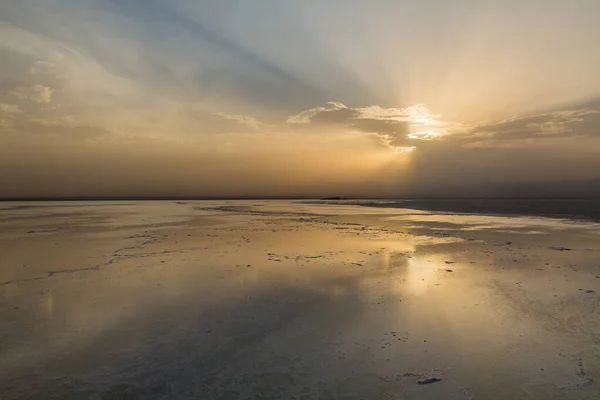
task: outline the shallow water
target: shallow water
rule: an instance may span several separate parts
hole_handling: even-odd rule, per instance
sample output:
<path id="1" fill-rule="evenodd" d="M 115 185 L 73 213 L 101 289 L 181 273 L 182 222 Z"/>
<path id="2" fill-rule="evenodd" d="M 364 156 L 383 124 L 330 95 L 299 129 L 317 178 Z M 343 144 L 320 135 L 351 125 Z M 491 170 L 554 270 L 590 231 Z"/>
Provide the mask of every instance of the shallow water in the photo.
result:
<path id="1" fill-rule="evenodd" d="M 73 203 L 7 204 L 0 207 L 0 314 L 0 391 L 2 399 L 92 398 L 189 399 L 322 399 L 326 398 L 389 399 L 507 399 L 597 399 L 600 391 L 594 379 L 600 379 L 599 250 L 597 224 L 553 219 L 442 215 L 405 209 L 385 209 L 278 201 L 164 202 Z M 416 381 L 434 376 L 442 381 L 421 385 Z"/>

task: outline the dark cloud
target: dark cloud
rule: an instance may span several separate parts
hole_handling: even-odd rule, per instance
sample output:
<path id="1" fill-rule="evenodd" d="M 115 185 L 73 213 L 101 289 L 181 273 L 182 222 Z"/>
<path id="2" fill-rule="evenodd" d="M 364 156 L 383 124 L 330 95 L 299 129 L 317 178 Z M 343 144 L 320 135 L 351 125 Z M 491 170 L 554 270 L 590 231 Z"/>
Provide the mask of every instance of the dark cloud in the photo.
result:
<path id="1" fill-rule="evenodd" d="M 516 117 L 503 120 L 467 125 L 445 121 L 441 122 L 422 105 L 417 105 L 407 108 L 384 108 L 377 106 L 358 108 L 348 107 L 341 103 L 335 102 L 328 103 L 328 107 L 320 107 L 307 110 L 289 118 L 287 123 L 311 125 L 335 125 L 362 132 L 375 134 L 387 145 L 392 147 L 415 146 L 426 149 L 431 146 L 430 142 L 442 142 L 446 145 L 453 145 L 473 147 L 510 147 L 517 146 L 521 143 L 548 139 L 571 138 L 600 137 L 600 101 L 593 101 L 543 113 Z"/>
<path id="2" fill-rule="evenodd" d="M 591 109 L 564 110 L 524 117 L 518 117 L 493 123 L 480 124 L 469 130 L 466 139 L 471 141 L 525 140 L 551 138 L 562 138 L 599 135 L 600 129 L 600 109 Z"/>
<path id="3" fill-rule="evenodd" d="M 344 127 L 348 129 L 377 135 L 385 144 L 394 147 L 412 146 L 416 141 L 407 137 L 410 132 L 410 123 L 397 114 L 403 115 L 403 109 L 382 109 L 378 107 L 372 108 L 352 108 L 337 102 L 330 102 L 328 108 L 322 107 L 307 110 L 297 115 L 288 118 L 288 123 L 299 124 L 334 125 Z M 395 111 L 396 113 L 390 113 L 389 110 Z"/>

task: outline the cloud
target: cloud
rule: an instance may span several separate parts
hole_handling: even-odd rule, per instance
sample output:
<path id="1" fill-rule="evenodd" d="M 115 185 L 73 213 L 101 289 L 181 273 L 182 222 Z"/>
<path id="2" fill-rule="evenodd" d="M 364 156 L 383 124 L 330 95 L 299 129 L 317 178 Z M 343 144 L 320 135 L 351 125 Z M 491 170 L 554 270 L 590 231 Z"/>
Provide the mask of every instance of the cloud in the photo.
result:
<path id="1" fill-rule="evenodd" d="M 56 69 L 56 65 L 50 62 L 46 61 L 37 61 L 30 67 L 28 72 L 31 74 L 54 74 Z"/>
<path id="2" fill-rule="evenodd" d="M 24 86 L 18 87 L 10 91 L 9 94 L 10 95 L 17 98 L 21 100 L 27 100 L 39 103 L 50 103 L 52 100 L 52 88 L 38 84 L 34 84 L 29 86 Z"/>
<path id="3" fill-rule="evenodd" d="M 261 122 L 256 119 L 256 118 L 248 116 L 232 114 L 220 113 L 213 113 L 216 115 L 231 121 L 234 121 L 241 125 L 245 125 L 254 129 L 257 129 L 262 126 Z"/>
<path id="4" fill-rule="evenodd" d="M 2 103 L 0 103 L 0 113 L 5 114 L 15 114 L 20 113 L 22 112 L 21 108 L 17 105 Z"/>
<path id="5" fill-rule="evenodd" d="M 365 107 L 351 108 L 339 102 L 328 102 L 328 107 L 319 107 L 303 111 L 299 114 L 288 117 L 287 124 L 309 124 L 336 125 L 375 135 L 386 145 L 397 150 L 414 149 L 416 140 L 431 140 L 442 136 L 446 133 L 444 129 L 445 124 L 439 120 L 439 116 L 432 114 L 426 106 L 419 104 L 404 108 L 384 108 L 376 105 Z"/>
<path id="6" fill-rule="evenodd" d="M 326 107 L 318 107 L 306 110 L 287 118 L 287 124 L 311 126 L 335 126 L 375 135 L 384 145 L 396 150 L 435 145 L 436 139 L 444 139 L 439 145 L 475 148 L 512 148 L 532 145 L 546 139 L 600 137 L 600 101 L 579 104 L 570 108 L 494 121 L 466 125 L 442 120 L 440 116 L 433 114 L 423 103 L 404 108 L 385 108 L 377 105 L 365 107 L 349 107 L 339 102 L 329 102 Z"/>
<path id="7" fill-rule="evenodd" d="M 347 119 L 357 116 L 354 109 L 351 109 L 339 102 L 334 102 L 333 101 L 326 103 L 331 107 L 319 107 L 303 111 L 296 115 L 288 117 L 286 122 L 289 124 L 308 124 L 312 122 L 321 122 L 342 123 Z"/>
<path id="8" fill-rule="evenodd" d="M 529 141 L 543 139 L 551 139 L 600 135 L 600 109 L 576 109 L 574 110 L 563 110 L 522 117 L 516 117 L 495 122 L 479 124 L 469 129 L 463 140 L 470 142 L 475 142 L 479 145 L 502 142 Z"/>
<path id="9" fill-rule="evenodd" d="M 32 117 L 22 118 L 5 121 L 4 130 L 20 137 L 22 143 L 28 143 L 32 141 L 36 143 L 44 143 L 49 140 L 57 143 L 66 144 L 80 142 L 87 142 L 105 140 L 116 137 L 115 133 L 104 128 L 79 121 L 74 116 L 61 116 L 47 119 Z"/>

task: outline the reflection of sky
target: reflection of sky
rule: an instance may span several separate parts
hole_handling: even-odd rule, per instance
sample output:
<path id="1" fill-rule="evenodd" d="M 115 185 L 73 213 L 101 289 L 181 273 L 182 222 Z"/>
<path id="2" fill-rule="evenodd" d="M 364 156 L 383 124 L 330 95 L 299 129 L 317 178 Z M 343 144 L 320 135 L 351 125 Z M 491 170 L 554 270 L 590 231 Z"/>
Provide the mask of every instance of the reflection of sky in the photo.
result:
<path id="1" fill-rule="evenodd" d="M 598 223 L 583 221 L 574 221 L 565 219 L 551 218 L 527 217 L 501 216 L 474 215 L 462 214 L 426 213 L 416 215 L 411 214 L 407 215 L 402 215 L 386 218 L 390 220 L 417 222 L 431 222 L 452 224 L 464 230 L 495 229 L 508 228 L 521 228 L 534 227 L 558 229 L 582 228 L 593 229 L 600 229 L 600 224 Z"/>
<path id="2" fill-rule="evenodd" d="M 315 383 L 298 371 L 310 371 L 322 383 L 335 384 L 340 376 L 353 378 L 374 373 L 398 377 L 398 371 L 425 371 L 457 364 L 484 383 L 491 372 L 518 380 L 531 371 L 531 364 L 548 363 L 548 354 L 555 354 L 552 338 L 544 336 L 539 324 L 523 318 L 521 310 L 515 314 L 513 302 L 490 287 L 490 278 L 497 284 L 498 272 L 483 270 L 486 260 L 479 242 L 474 247 L 451 238 L 432 238 L 385 230 L 383 226 L 403 227 L 403 220 L 379 220 L 370 213 L 380 211 L 342 205 L 345 215 L 337 225 L 315 224 L 310 218 L 301 223 L 296 212 L 330 211 L 336 207 L 305 205 L 292 202 L 252 202 L 250 211 L 274 210 L 281 214 L 259 214 L 250 219 L 236 213 L 194 209 L 200 205 L 228 206 L 250 202 L 143 203 L 133 210 L 124 206 L 89 206 L 112 221 L 124 221 L 127 226 L 99 225 L 113 236 L 92 240 L 78 231 L 98 228 L 94 221 L 74 224 L 68 234 L 49 236 L 34 235 L 26 241 L 28 252 L 48 270 L 61 265 L 80 268 L 115 258 L 115 248 L 123 248 L 123 258 L 97 270 L 56 275 L 50 278 L 1 286 L 3 322 L 0 334 L 7 345 L 0 348 L 0 373 L 8 375 L 35 370 L 27 377 L 26 386 L 38 389 L 59 376 L 70 376 L 68 390 L 104 388 L 125 382 L 138 390 L 151 390 L 161 380 L 193 390 L 201 384 L 235 384 L 247 391 L 249 379 L 259 390 L 271 390 L 275 386 L 268 373 L 276 369 L 278 376 L 293 377 L 284 387 L 300 388 Z M 186 213 L 188 217 L 204 216 L 192 225 L 180 222 L 161 232 L 167 235 L 159 241 L 135 248 L 150 232 L 139 221 L 157 221 Z M 0 242 L 4 256 L 25 256 L 13 245 L 26 242 L 19 236 Z M 48 242 L 78 255 L 77 259 L 48 258 Z M 536 272 L 514 270 L 502 275 L 511 286 Z M 52 225 L 47 206 L 38 210 L 40 225 Z M 572 363 L 564 368 L 562 359 L 553 367 L 573 377 Z M 16 257 L 7 269 L 24 269 Z M 550 298 L 553 283 L 548 282 L 543 294 Z M 134 224 L 142 237 L 129 238 Z M 90 212 L 86 206 L 69 210 L 82 214 Z M 355 221 L 371 225 L 364 232 Z M 574 292 L 581 283 L 573 281 Z M 404 212 L 394 208 L 391 215 Z M 356 214 L 365 211 L 361 220 Z"/>

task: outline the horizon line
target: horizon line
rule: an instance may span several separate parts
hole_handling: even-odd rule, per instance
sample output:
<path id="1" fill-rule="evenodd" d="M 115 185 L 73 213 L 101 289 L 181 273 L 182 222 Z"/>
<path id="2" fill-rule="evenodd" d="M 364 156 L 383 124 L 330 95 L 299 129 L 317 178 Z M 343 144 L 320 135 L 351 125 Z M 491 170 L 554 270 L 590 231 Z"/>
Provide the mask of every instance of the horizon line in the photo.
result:
<path id="1" fill-rule="evenodd" d="M 457 196 L 446 197 L 442 196 L 418 196 L 396 197 L 321 197 L 295 196 L 191 196 L 187 197 L 165 196 L 55 196 L 46 196 L 32 197 L 14 197 L 0 198 L 0 202 L 67 201 L 206 201 L 249 200 L 307 200 L 328 201 L 393 200 L 504 200 L 600 200 L 600 197 L 563 196 L 551 197 L 523 196 L 516 197 L 506 196 L 461 197 Z"/>

